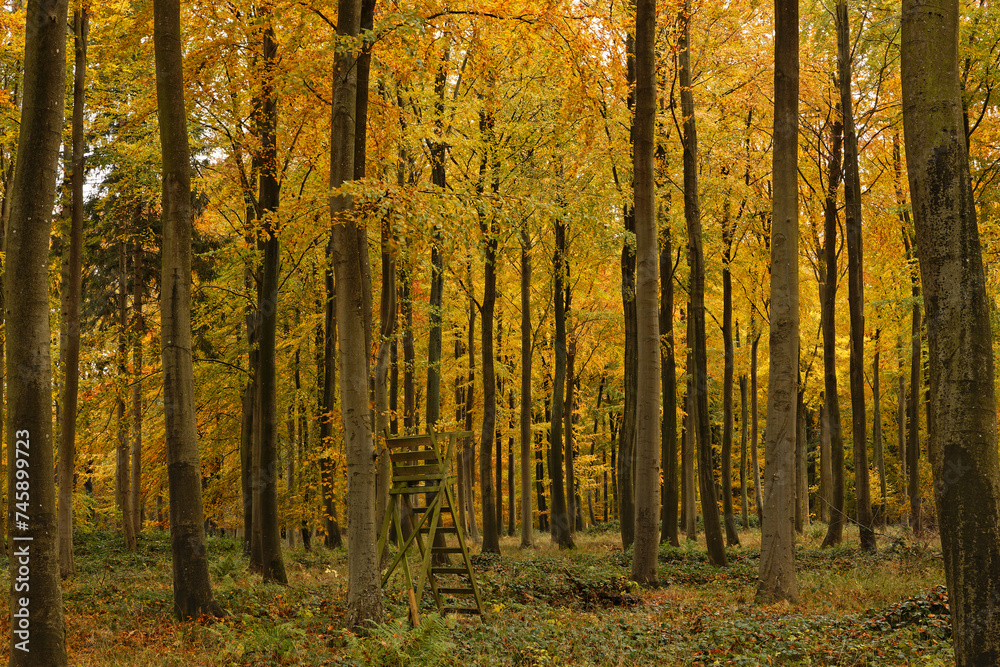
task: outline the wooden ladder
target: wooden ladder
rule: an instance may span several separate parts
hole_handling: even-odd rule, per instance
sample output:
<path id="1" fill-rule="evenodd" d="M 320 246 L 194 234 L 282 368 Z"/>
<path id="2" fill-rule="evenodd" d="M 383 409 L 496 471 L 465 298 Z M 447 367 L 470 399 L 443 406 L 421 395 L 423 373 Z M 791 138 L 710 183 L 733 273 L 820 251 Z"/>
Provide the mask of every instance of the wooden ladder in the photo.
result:
<path id="1" fill-rule="evenodd" d="M 450 469 L 458 438 L 473 436 L 472 432 L 450 432 L 388 438 L 387 445 L 392 466 L 392 483 L 389 493 L 389 501 L 379 536 L 377 553 L 382 554 L 391 529 L 395 525 L 396 543 L 399 547 L 382 577 L 383 588 L 397 568 L 401 567 L 406 583 L 410 618 L 414 626 L 419 625 L 419 603 L 427 583 L 441 614 L 477 614 L 483 618 L 483 603 L 474 575 L 464 535 L 456 516 Z M 408 506 L 415 516 L 410 536 L 404 540 L 402 532 L 401 505 Z M 407 556 L 415 546 L 419 556 L 419 565 L 415 582 Z M 457 545 L 434 546 L 437 534 L 456 536 Z M 409 498 L 418 494 L 427 494 L 427 504 L 422 507 L 410 507 Z M 459 555 L 461 562 L 457 567 L 447 562 L 450 555 Z M 443 452 L 437 444 L 444 439 L 447 443 Z"/>

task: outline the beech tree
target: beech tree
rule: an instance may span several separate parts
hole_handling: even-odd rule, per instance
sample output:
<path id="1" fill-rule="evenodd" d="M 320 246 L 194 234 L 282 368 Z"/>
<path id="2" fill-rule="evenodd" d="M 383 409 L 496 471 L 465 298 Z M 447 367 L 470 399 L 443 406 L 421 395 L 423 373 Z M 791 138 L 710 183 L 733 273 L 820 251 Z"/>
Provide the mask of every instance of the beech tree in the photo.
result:
<path id="1" fill-rule="evenodd" d="M 170 493 L 170 525 L 175 613 L 184 620 L 205 614 L 224 615 L 223 611 L 214 598 L 208 571 L 198 438 L 194 401 L 191 324 L 191 253 L 192 219 L 190 174 L 191 170 L 184 97 L 182 44 L 179 0 L 153 0 L 157 100 L 162 166 L 162 206 L 163 238 L 161 292 L 161 333 L 165 427 Z"/>
<path id="2" fill-rule="evenodd" d="M 844 133 L 844 179 L 846 219 L 845 228 L 848 257 L 850 327 L 850 377 L 852 412 L 852 434 L 855 469 L 855 491 L 861 546 L 864 551 L 876 550 L 876 539 L 872 526 L 867 449 L 867 427 L 864 382 L 864 298 L 861 205 L 861 193 L 858 158 L 858 141 L 855 128 L 851 87 L 852 71 L 849 19 L 846 0 L 839 0 L 836 7 L 838 55 L 838 66 Z"/>
<path id="3" fill-rule="evenodd" d="M 265 4 L 258 9 L 263 26 L 261 33 L 263 70 L 260 99 L 261 107 L 255 120 L 261 142 L 258 206 L 260 215 L 263 258 L 258 307 L 257 405 L 252 456 L 252 527 L 250 558 L 251 569 L 261 574 L 265 580 L 288 583 L 281 551 L 277 506 L 278 460 L 277 455 L 276 374 L 275 366 L 278 301 L 279 263 L 278 212 L 280 193 L 276 138 L 278 115 L 276 93 L 274 89 L 274 69 L 278 59 L 271 5 Z"/>
<path id="4" fill-rule="evenodd" d="M 69 248 L 66 263 L 66 282 L 64 286 L 63 315 L 66 333 L 62 418 L 59 446 L 59 499 L 58 510 L 60 571 L 64 578 L 75 574 L 73 554 L 73 498 L 75 466 L 76 417 L 78 400 L 80 335 L 80 317 L 82 278 L 84 153 L 83 128 L 89 16 L 88 10 L 85 6 L 74 13 L 74 73 L 72 131 L 72 169 L 71 173 L 72 195 Z"/>
<path id="5" fill-rule="evenodd" d="M 771 274 L 770 353 L 765 450 L 764 505 L 757 599 L 760 603 L 780 600 L 797 601 L 798 593 L 794 567 L 795 469 L 799 331 L 798 298 L 798 104 L 799 60 L 798 0 L 777 0 L 775 4 L 774 113 L 773 184 L 771 243 Z"/>
<path id="6" fill-rule="evenodd" d="M 10 667 L 58 667 L 67 665 L 62 595 L 58 551 L 53 464 L 52 381 L 50 350 L 48 255 L 64 105 L 67 0 L 46 3 L 30 0 L 27 6 L 24 70 L 24 90 L 10 213 L 6 235 L 5 294 L 4 305 L 7 336 L 6 365 L 8 418 L 7 427 L 9 521 L 11 530 L 10 572 L 28 572 L 29 598 L 15 590 L 15 577 L 10 577 L 10 618 L 27 621 L 10 624 Z"/>
<path id="7" fill-rule="evenodd" d="M 520 287 L 521 319 L 520 331 L 521 335 L 521 364 L 520 413 L 519 417 L 520 435 L 521 510 L 521 548 L 533 547 L 533 518 L 531 486 L 531 452 L 532 446 L 531 421 L 531 403 L 532 399 L 531 378 L 532 354 L 532 338 L 530 304 L 530 288 L 532 267 L 531 260 L 531 243 L 526 218 L 522 221 L 520 232 L 520 266 L 521 270 Z"/>
<path id="8" fill-rule="evenodd" d="M 956 664 L 960 666 L 1000 664 L 1000 454 L 998 450 L 991 321 L 970 171 L 959 71 L 958 48 L 960 15 L 958 0 L 904 0 L 902 8 L 901 60 L 905 150 L 927 323 L 930 373 L 929 454 L 933 470 L 935 499 L 940 519 L 946 581 L 948 585 Z"/>
<path id="9" fill-rule="evenodd" d="M 356 127 L 355 118 L 358 80 L 356 67 L 357 53 L 353 47 L 338 49 L 334 62 L 331 131 L 330 203 L 332 256 L 337 290 L 336 311 L 341 372 L 340 381 L 341 405 L 347 461 L 348 482 L 347 499 L 349 580 L 348 585 L 348 625 L 355 629 L 367 629 L 370 624 L 382 621 L 383 607 L 377 548 L 375 469 L 375 454 L 368 387 L 369 365 L 365 326 L 365 286 L 368 257 L 352 196 L 342 191 L 343 185 L 354 178 L 355 132 L 365 130 Z M 339 0 L 337 35 L 341 38 L 355 38 L 360 34 L 361 0 Z"/>
<path id="10" fill-rule="evenodd" d="M 549 436 L 550 454 L 550 474 L 552 482 L 552 512 L 551 523 L 554 541 L 562 548 L 573 548 L 574 544 L 570 522 L 573 518 L 568 515 L 563 473 L 563 449 L 562 434 L 564 409 L 569 409 L 565 405 L 566 351 L 565 310 L 566 236 L 565 220 L 561 216 L 561 211 L 557 211 L 555 222 L 555 246 L 553 258 L 554 292 L 554 310 L 555 330 L 554 335 L 555 359 L 553 377 Z"/>
<path id="11" fill-rule="evenodd" d="M 828 437 L 830 442 L 830 499 L 828 528 L 823 543 L 823 547 L 839 545 L 843 540 L 844 510 L 844 450 L 837 384 L 836 361 L 836 339 L 835 312 L 838 274 L 837 229 L 837 194 L 841 178 L 842 122 L 834 121 L 831 132 L 831 149 L 827 169 L 827 185 L 824 202 L 823 280 L 820 285 L 824 372 L 824 406 Z"/>
<path id="12" fill-rule="evenodd" d="M 681 103 L 683 118 L 683 160 L 685 216 L 688 232 L 688 257 L 691 279 L 689 315 L 692 335 L 689 341 L 693 358 L 692 387 L 695 418 L 692 425 L 697 444 L 698 479 L 707 546 L 710 560 L 716 566 L 726 566 L 727 558 L 723 541 L 715 484 L 708 407 L 708 389 L 705 320 L 705 268 L 698 182 L 698 144 L 692 86 L 690 39 L 691 2 L 686 0 L 682 14 L 681 43 L 679 47 L 679 76 Z"/>
<path id="13" fill-rule="evenodd" d="M 660 340 L 657 297 L 658 293 L 659 267 L 655 194 L 654 153 L 656 99 L 656 81 L 654 47 L 656 28 L 656 0 L 637 0 L 635 13 L 636 86 L 634 132 L 634 200 L 636 232 L 636 293 L 638 373 L 637 384 L 639 391 L 636 409 L 635 536 L 631 574 L 633 580 L 647 584 L 658 583 L 657 560 L 659 536 L 660 420 Z"/>

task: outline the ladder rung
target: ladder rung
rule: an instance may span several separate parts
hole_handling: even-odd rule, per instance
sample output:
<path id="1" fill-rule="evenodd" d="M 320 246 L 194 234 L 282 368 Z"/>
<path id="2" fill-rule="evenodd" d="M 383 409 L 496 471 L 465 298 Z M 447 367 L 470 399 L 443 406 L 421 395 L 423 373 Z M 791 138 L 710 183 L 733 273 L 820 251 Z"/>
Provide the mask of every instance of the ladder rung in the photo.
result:
<path id="1" fill-rule="evenodd" d="M 475 593 L 474 589 L 461 587 L 457 588 L 439 587 L 437 591 L 444 594 L 453 595 L 472 595 Z"/>
<path id="2" fill-rule="evenodd" d="M 431 450 L 421 450 L 419 451 L 409 451 L 391 452 L 390 457 L 393 463 L 420 461 L 431 461 L 435 462 L 439 460 L 438 452 Z"/>
<path id="3" fill-rule="evenodd" d="M 440 491 L 442 487 L 438 486 L 417 486 L 415 487 L 399 487 L 390 489 L 389 493 L 392 495 L 409 495 L 425 493 L 432 493 Z"/>
<path id="4" fill-rule="evenodd" d="M 400 483 L 423 482 L 432 482 L 439 484 L 445 476 L 445 475 L 439 473 L 432 475 L 407 475 L 393 476 L 392 480 L 394 484 Z"/>
<path id="5" fill-rule="evenodd" d="M 442 612 L 445 614 L 451 613 L 460 614 L 480 614 L 481 616 L 481 611 L 476 607 L 446 607 L 448 606 L 442 608 Z"/>
<path id="6" fill-rule="evenodd" d="M 431 447 L 433 444 L 429 435 L 413 435 L 409 436 L 403 436 L 388 438 L 386 441 L 388 449 L 400 449 L 406 447 L 413 447 L 418 446 Z"/>
<path id="7" fill-rule="evenodd" d="M 442 533 L 446 533 L 457 534 L 457 530 L 455 526 L 437 526 L 436 532 Z M 423 533 L 428 533 L 431 529 L 427 526 L 422 526 L 419 531 Z"/>
<path id="8" fill-rule="evenodd" d="M 394 475 L 439 475 L 444 474 L 441 465 L 436 463 L 421 465 L 396 465 L 394 471 Z"/>
<path id="9" fill-rule="evenodd" d="M 467 575 L 470 573 L 465 568 L 453 567 L 441 567 L 435 566 L 431 568 L 431 569 L 434 574 L 448 574 L 463 575 Z"/>

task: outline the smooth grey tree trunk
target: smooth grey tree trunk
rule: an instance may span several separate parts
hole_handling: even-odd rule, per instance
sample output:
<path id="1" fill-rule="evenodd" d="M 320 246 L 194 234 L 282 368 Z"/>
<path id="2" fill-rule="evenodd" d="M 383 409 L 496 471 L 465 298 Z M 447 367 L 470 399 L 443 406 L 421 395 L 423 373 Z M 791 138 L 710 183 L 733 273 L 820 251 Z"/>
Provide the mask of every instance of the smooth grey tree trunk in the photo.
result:
<path id="1" fill-rule="evenodd" d="M 575 364 L 576 360 L 576 341 L 572 332 L 567 332 L 567 357 L 566 396 L 564 404 L 564 440 L 567 504 L 567 511 L 570 521 L 570 529 L 574 534 L 581 529 L 580 503 L 577 491 L 578 487 L 575 468 L 576 448 L 574 433 L 575 388 L 576 380 Z M 569 313 L 570 311 L 571 295 L 568 262 L 567 260 L 566 293 L 565 303 L 567 315 L 565 320 L 570 321 Z"/>
<path id="2" fill-rule="evenodd" d="M 258 308 L 259 329 L 258 333 L 257 414 L 254 426 L 260 431 L 254 441 L 252 465 L 253 475 L 253 532 L 251 540 L 250 567 L 267 581 L 288 583 L 282 556 L 277 501 L 277 487 L 279 477 L 277 431 L 276 335 L 280 272 L 278 226 L 277 216 L 280 198 L 276 144 L 277 124 L 277 102 L 274 89 L 273 70 L 277 62 L 277 47 L 271 22 L 271 8 L 265 3 L 260 10 L 262 24 L 262 55 L 261 108 L 256 119 L 261 146 L 258 205 L 260 213 L 263 259 Z"/>
<path id="3" fill-rule="evenodd" d="M 762 488 L 759 462 L 758 417 L 759 413 L 758 402 L 758 375 L 757 370 L 759 341 L 761 334 L 756 328 L 753 316 L 751 316 L 751 334 L 753 338 L 751 346 L 751 444 L 751 456 L 754 479 L 755 503 L 759 526 L 763 527 L 763 511 Z"/>
<path id="4" fill-rule="evenodd" d="M 730 207 L 727 199 L 723 206 L 724 212 L 722 218 L 723 256 L 722 276 L 723 284 L 723 324 L 722 328 L 724 348 L 723 413 L 722 469 L 722 478 L 723 512 L 727 546 L 740 546 L 740 541 L 735 522 L 733 507 L 732 478 L 732 450 L 734 435 L 734 409 L 733 402 L 735 357 L 733 339 L 732 286 L 731 265 L 734 224 L 730 215 Z"/>
<path id="5" fill-rule="evenodd" d="M 163 173 L 163 198 L 162 207 L 163 235 L 161 297 L 161 335 L 166 448 L 168 465 L 174 600 L 175 612 L 183 620 L 205 614 L 224 615 L 223 611 L 214 598 L 211 588 L 205 544 L 204 519 L 192 362 L 191 309 L 191 247 L 192 225 L 190 163 L 184 97 L 180 12 L 179 0 L 154 0 L 154 38 L 158 112 Z"/>
<path id="6" fill-rule="evenodd" d="M 332 259 L 337 289 L 336 312 L 340 366 L 341 409 L 347 462 L 348 584 L 347 626 L 353 629 L 364 630 L 383 619 L 383 606 L 377 549 L 375 449 L 369 404 L 369 368 L 365 310 L 367 266 L 367 245 L 361 243 L 362 230 L 355 215 L 353 197 L 346 192 L 330 197 Z M 365 131 L 356 126 L 357 74 L 357 52 L 352 48 L 346 48 L 336 53 L 332 81 L 331 158 L 330 187 L 335 192 L 354 177 L 355 131 Z M 361 5 L 359 0 L 339 0 L 337 34 L 342 38 L 354 38 L 360 34 Z"/>
<path id="7" fill-rule="evenodd" d="M 521 267 L 520 290 L 521 316 L 521 367 L 520 416 L 520 461 L 521 483 L 521 548 L 533 547 L 533 514 L 531 484 L 531 454 L 532 446 L 531 421 L 532 390 L 531 386 L 532 346 L 530 300 L 531 268 L 531 245 L 526 219 L 522 223 L 520 232 L 521 252 L 520 263 Z"/>
<path id="8" fill-rule="evenodd" d="M 831 479 L 828 529 L 822 545 L 826 547 L 839 545 L 842 541 L 845 518 L 844 505 L 844 452 L 836 368 L 836 335 L 835 312 L 837 285 L 837 193 L 842 175 L 840 158 L 842 147 L 842 124 L 835 120 L 832 131 L 832 146 L 828 168 L 828 182 L 824 206 L 824 254 L 825 276 L 822 288 L 821 324 L 823 332 L 824 362 L 824 404 L 829 431 Z"/>
<path id="9" fill-rule="evenodd" d="M 777 0 L 775 4 L 773 198 L 772 205 L 771 264 L 770 350 L 765 457 L 764 519 L 762 528 L 757 601 L 763 603 L 785 600 L 793 602 L 798 600 L 794 555 L 795 480 L 794 473 L 798 379 L 799 320 L 798 313 L 798 195 L 797 180 L 799 67 L 798 48 L 798 0 Z"/>
<path id="10" fill-rule="evenodd" d="M 830 432 L 830 422 L 824 393 L 821 397 L 821 431 L 820 454 L 820 486 L 818 499 L 820 520 L 827 523 L 831 520 L 832 490 L 832 468 L 831 464 L 832 450 Z"/>
<path id="11" fill-rule="evenodd" d="M 657 84 L 655 66 L 656 0 L 636 0 L 636 96 L 633 138 L 633 178 L 636 236 L 636 302 L 638 371 L 637 378 L 635 497 L 635 535 L 631 574 L 633 580 L 648 585 L 658 585 L 657 557 L 659 540 L 660 462 L 661 429 L 660 414 L 661 369 L 658 300 L 659 274 L 658 234 L 655 201 L 654 145 Z"/>
<path id="12" fill-rule="evenodd" d="M 29 570 L 26 583 L 31 595 L 16 591 L 11 579 L 9 606 L 12 620 L 27 615 L 31 627 L 24 629 L 10 623 L 10 666 L 60 667 L 67 664 L 56 520 L 53 448 L 52 385 L 50 346 L 48 261 L 59 146 L 63 125 L 67 4 L 64 0 L 47 3 L 30 0 L 27 7 L 24 61 L 24 89 L 10 217 L 7 227 L 5 276 L 6 368 L 9 411 L 7 425 L 9 522 L 11 530 L 10 573 L 19 572 L 22 566 Z"/>
<path id="13" fill-rule="evenodd" d="M 663 402 L 661 429 L 661 464 L 664 476 L 661 497 L 661 541 L 668 541 L 675 547 L 679 546 L 678 513 L 679 490 L 677 420 L 675 341 L 673 331 L 673 290 L 672 233 L 667 225 L 661 234 L 660 261 L 660 307 L 659 318 L 661 337 L 661 393 Z"/>
<path id="14" fill-rule="evenodd" d="M 565 310 L 566 232 L 563 217 L 557 216 L 555 222 L 555 249 L 553 259 L 554 287 L 555 355 L 553 378 L 549 437 L 550 455 L 550 468 L 552 503 L 552 522 L 553 538 L 560 548 L 574 548 L 574 544 L 567 507 L 563 473 L 563 463 L 562 459 L 563 441 L 562 435 L 565 394 L 566 354 Z"/>
<path id="15" fill-rule="evenodd" d="M 484 268 L 484 289 L 482 305 L 481 334 L 483 376 L 483 417 L 480 442 L 480 478 L 483 519 L 483 552 L 499 554 L 499 524 L 497 520 L 494 484 L 492 467 L 495 441 L 499 455 L 499 442 L 496 442 L 497 385 L 495 369 L 494 336 L 494 314 L 496 301 L 497 255 L 499 229 L 492 217 L 489 222 L 481 221 L 481 230 L 484 236 L 485 257 Z"/>
<path id="16" fill-rule="evenodd" d="M 684 402 L 686 414 L 684 424 L 681 456 L 682 494 L 682 518 L 686 539 L 690 541 L 697 541 L 697 517 L 696 496 L 697 490 L 695 478 L 696 438 L 695 434 L 696 426 L 697 407 L 694 397 L 692 373 L 693 361 L 693 354 L 690 346 L 693 339 L 691 320 L 689 316 L 687 322 L 687 336 L 688 346 L 686 356 L 687 379 Z"/>
<path id="17" fill-rule="evenodd" d="M 116 407 L 117 433 L 116 462 L 116 506 L 121 513 L 125 548 L 130 551 L 135 551 L 137 546 L 131 501 L 132 497 L 131 488 L 129 424 L 127 420 L 126 401 L 128 390 L 129 375 L 127 366 L 129 322 L 127 304 L 127 260 L 128 246 L 125 240 L 130 232 L 123 223 L 120 232 L 122 240 L 118 243 L 119 257 L 118 293 L 118 338 L 117 361 L 118 381 Z M 132 218 L 132 224 L 137 223 L 139 216 L 138 207 Z"/>
<path id="18" fill-rule="evenodd" d="M 131 467 L 131 480 L 130 487 L 134 529 L 137 534 L 141 532 L 144 515 L 141 498 L 142 463 L 143 387 L 143 339 L 145 332 L 145 322 L 142 311 L 143 301 L 142 257 L 143 253 L 141 234 L 136 233 L 133 255 L 133 312 L 132 319 L 133 369 Z"/>
<path id="19" fill-rule="evenodd" d="M 864 380 L 864 297 L 861 195 L 858 156 L 858 143 L 854 125 L 851 85 L 852 71 L 849 20 L 846 0 L 839 0 L 836 5 L 839 79 L 844 129 L 845 234 L 847 243 L 848 259 L 850 325 L 850 377 L 852 412 L 852 434 L 854 457 L 856 509 L 862 551 L 874 551 L 877 547 L 871 510 L 867 440 L 867 425 Z"/>
<path id="20" fill-rule="evenodd" d="M 634 244 L 626 240 L 623 244 L 620 262 L 622 277 L 621 289 L 625 322 L 624 361 L 624 401 L 622 421 L 619 430 L 616 467 L 617 491 L 616 498 L 623 548 L 628 549 L 634 541 L 635 508 L 634 487 L 636 428 L 636 409 L 638 386 L 636 287 L 636 260 Z M 634 110 L 635 60 L 635 36 L 629 33 L 626 37 L 626 71 L 628 92 L 627 105 L 630 110 Z M 626 233 L 635 234 L 635 214 L 633 204 L 629 202 L 624 205 L 623 220 Z M 630 131 L 630 144 L 632 140 L 633 127 Z"/>
<path id="21" fill-rule="evenodd" d="M 910 524 L 915 534 L 922 535 L 922 504 L 919 483 L 919 457 L 920 453 L 919 432 L 920 428 L 919 401 L 922 351 L 921 338 L 922 331 L 920 302 L 921 298 L 919 268 L 917 264 L 916 245 L 913 233 L 907 226 L 902 229 L 905 252 L 910 268 L 912 305 L 911 310 L 911 330 L 910 381 L 907 405 L 906 484 L 907 492 L 910 502 Z"/>
<path id="22" fill-rule="evenodd" d="M 878 469 L 881 495 L 877 515 L 881 522 L 885 522 L 885 512 L 887 504 L 887 484 L 884 461 L 884 452 L 881 411 L 880 372 L 880 351 L 877 347 L 872 362 L 873 421 L 873 452 L 874 462 Z M 878 331 L 874 339 L 878 342 Z"/>
<path id="23" fill-rule="evenodd" d="M 58 473 L 59 487 L 58 519 L 59 531 L 59 559 L 61 576 L 65 578 L 75 575 L 73 548 L 73 496 L 75 468 L 76 417 L 78 402 L 80 333 L 80 317 L 82 281 L 84 153 L 84 113 L 89 17 L 88 8 L 74 12 L 74 39 L 75 57 L 72 129 L 72 201 L 65 304 L 66 342 L 62 408 L 62 427 L 60 433 Z"/>
<path id="24" fill-rule="evenodd" d="M 904 0 L 902 8 L 901 63 L 906 158 L 928 332 L 930 383 L 928 442 L 950 605 L 956 663 L 959 667 L 1000 664 L 1000 456 L 997 445 L 997 422 L 990 303 L 987 293 L 965 135 L 958 61 L 959 3 L 955 0 Z"/>
<path id="25" fill-rule="evenodd" d="M 719 567 L 728 565 L 720 520 L 715 482 L 708 408 L 708 390 L 704 295 L 705 291 L 705 273 L 698 185 L 698 144 L 692 86 L 690 39 L 691 3 L 686 0 L 681 20 L 683 25 L 679 45 L 679 77 L 681 89 L 681 104 L 683 115 L 683 159 L 685 215 L 688 231 L 688 257 L 691 279 L 691 301 L 689 314 L 692 324 L 691 344 L 693 352 L 693 392 L 696 417 L 693 430 L 697 443 L 698 477 L 705 534 L 710 563 Z"/>

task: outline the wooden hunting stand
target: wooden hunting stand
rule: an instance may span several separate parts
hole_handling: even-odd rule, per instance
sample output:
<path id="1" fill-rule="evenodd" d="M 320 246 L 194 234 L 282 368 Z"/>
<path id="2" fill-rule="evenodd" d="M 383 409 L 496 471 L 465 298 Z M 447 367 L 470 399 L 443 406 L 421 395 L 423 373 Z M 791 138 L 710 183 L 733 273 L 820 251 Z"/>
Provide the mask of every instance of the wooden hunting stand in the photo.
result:
<path id="1" fill-rule="evenodd" d="M 378 554 L 383 553 L 390 530 L 394 524 L 397 550 L 381 580 L 382 588 L 400 565 L 405 576 L 411 622 L 415 626 L 419 625 L 419 602 L 423 594 L 425 583 L 429 585 L 440 614 L 483 614 L 482 600 L 474 575 L 462 528 L 456 519 L 450 470 L 458 438 L 471 436 L 472 432 L 450 432 L 388 438 L 387 442 L 392 468 L 392 485 L 389 492 L 389 499 L 378 542 Z M 405 504 L 415 516 L 410 536 L 404 540 L 401 519 L 401 504 Z M 455 535 L 457 544 L 434 545 L 437 534 Z M 427 494 L 427 501 L 424 507 L 411 507 L 408 499 L 418 494 Z M 412 552 L 418 553 L 419 561 L 415 582 L 407 556 Z M 457 566 L 446 561 L 452 553 L 462 560 Z M 473 606 L 459 604 L 457 598 L 470 598 Z M 438 445 L 443 441 L 447 442 L 443 452 Z"/>

